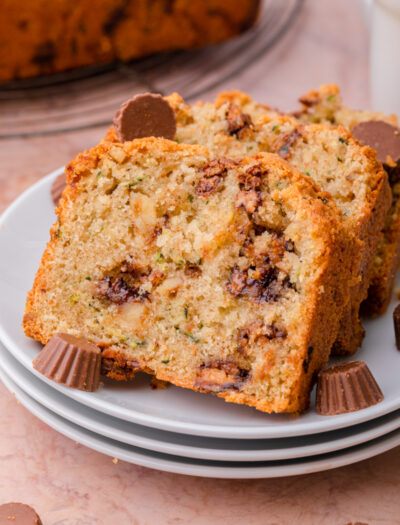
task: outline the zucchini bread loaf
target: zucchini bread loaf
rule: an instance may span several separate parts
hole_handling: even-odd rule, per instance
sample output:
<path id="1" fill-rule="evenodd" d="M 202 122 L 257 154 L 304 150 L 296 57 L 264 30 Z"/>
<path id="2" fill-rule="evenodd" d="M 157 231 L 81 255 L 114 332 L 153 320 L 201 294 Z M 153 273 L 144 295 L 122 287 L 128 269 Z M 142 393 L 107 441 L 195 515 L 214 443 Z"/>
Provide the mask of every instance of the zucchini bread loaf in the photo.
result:
<path id="1" fill-rule="evenodd" d="M 264 151 L 277 153 L 303 174 L 314 180 L 333 197 L 342 215 L 342 220 L 346 228 L 362 242 L 360 249 L 361 258 L 358 272 L 359 280 L 353 287 L 351 300 L 344 314 L 333 350 L 338 354 L 353 354 L 361 343 L 364 332 L 359 319 L 360 304 L 366 297 L 372 269 L 372 264 L 378 241 L 391 200 L 391 193 L 386 174 L 371 148 L 360 145 L 344 127 L 333 127 L 325 124 L 305 125 L 295 119 L 272 112 L 265 106 L 254 103 L 248 95 L 237 91 L 220 95 L 214 103 L 200 103 L 190 106 L 177 94 L 167 97 L 176 114 L 177 124 L 176 141 L 207 146 L 214 155 L 239 158 L 255 152 Z M 118 140 L 115 130 L 111 127 L 106 140 Z"/>
<path id="2" fill-rule="evenodd" d="M 48 1 L 44 0 L 2 0 L 0 22 L 0 81 L 53 73 L 83 66 L 106 63 L 118 60 L 124 61 L 162 51 L 194 48 L 228 39 L 248 29 L 254 22 L 258 14 L 259 0 L 83 0 L 75 1 L 69 0 Z"/>
<path id="3" fill-rule="evenodd" d="M 374 260 L 372 274 L 367 298 L 362 305 L 362 312 L 368 315 L 379 315 L 385 313 L 391 298 L 397 269 L 400 263 L 400 171 L 398 166 L 390 165 L 384 165 L 388 171 L 392 194 L 392 204 L 386 217 L 386 221 L 380 236 Z M 394 126 L 398 126 L 398 121 L 396 115 L 387 115 L 377 112 L 353 110 L 342 105 L 342 99 L 338 86 L 334 85 L 323 85 L 317 90 L 313 90 L 299 98 L 303 108 L 294 115 L 303 122 L 326 122 L 336 126 L 342 125 L 351 130 L 361 123 L 371 121 L 382 121 Z"/>
<path id="4" fill-rule="evenodd" d="M 215 394 L 231 402 L 250 405 L 267 412 L 299 412 L 308 406 L 311 385 L 316 373 L 327 361 L 349 293 L 358 251 L 357 243 L 344 226 L 333 200 L 319 190 L 311 178 L 299 174 L 277 155 L 263 153 L 237 160 L 210 153 L 205 147 L 178 144 L 164 139 L 146 138 L 121 143 L 106 142 L 80 155 L 67 167 L 68 183 L 57 210 L 58 216 L 26 305 L 24 328 L 27 335 L 46 344 L 54 334 L 62 332 L 86 338 L 102 347 L 103 374 L 119 379 L 130 378 L 141 369 L 176 385 Z"/>

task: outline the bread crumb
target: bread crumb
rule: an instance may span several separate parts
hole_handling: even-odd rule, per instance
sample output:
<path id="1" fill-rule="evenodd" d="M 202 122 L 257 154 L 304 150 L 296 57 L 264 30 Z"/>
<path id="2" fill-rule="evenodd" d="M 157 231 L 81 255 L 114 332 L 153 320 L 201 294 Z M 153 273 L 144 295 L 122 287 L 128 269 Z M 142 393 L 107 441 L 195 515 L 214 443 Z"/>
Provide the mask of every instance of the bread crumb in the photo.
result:
<path id="1" fill-rule="evenodd" d="M 119 462 L 118 458 L 113 458 L 112 461 L 115 465 L 116 464 Z"/>

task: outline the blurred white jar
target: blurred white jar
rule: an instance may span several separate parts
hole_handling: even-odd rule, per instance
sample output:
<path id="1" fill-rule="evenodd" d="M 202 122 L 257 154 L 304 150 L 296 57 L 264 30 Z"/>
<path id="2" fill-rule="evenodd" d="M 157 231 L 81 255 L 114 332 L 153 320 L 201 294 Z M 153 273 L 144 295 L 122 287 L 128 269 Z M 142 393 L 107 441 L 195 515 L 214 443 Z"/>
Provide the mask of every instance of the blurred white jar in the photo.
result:
<path id="1" fill-rule="evenodd" d="M 370 80 L 372 109 L 389 113 L 394 113 L 400 116 L 400 0 L 364 0 L 369 16 L 370 38 Z"/>

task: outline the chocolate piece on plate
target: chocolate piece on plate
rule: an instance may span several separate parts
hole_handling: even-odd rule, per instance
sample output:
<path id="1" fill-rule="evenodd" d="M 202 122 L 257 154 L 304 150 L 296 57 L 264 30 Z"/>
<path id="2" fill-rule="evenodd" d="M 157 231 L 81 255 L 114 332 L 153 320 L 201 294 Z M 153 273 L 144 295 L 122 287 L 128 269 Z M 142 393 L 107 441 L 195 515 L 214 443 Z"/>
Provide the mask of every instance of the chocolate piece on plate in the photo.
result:
<path id="1" fill-rule="evenodd" d="M 0 524 L 21 525 L 42 525 L 41 520 L 33 508 L 25 504 L 17 502 L 11 502 L 0 505 Z"/>
<path id="2" fill-rule="evenodd" d="M 376 150 L 378 160 L 390 168 L 396 167 L 400 160 L 400 129 L 397 127 L 382 121 L 365 121 L 355 126 L 351 131 L 354 136 L 361 142 Z"/>
<path id="3" fill-rule="evenodd" d="M 83 338 L 79 338 L 68 334 L 55 334 L 44 347 L 38 356 L 33 362 L 34 368 L 48 378 L 66 386 L 86 391 L 95 391 L 99 387 L 101 362 L 101 350 L 94 344 Z"/>
<path id="4" fill-rule="evenodd" d="M 321 415 L 334 415 L 361 410 L 382 401 L 383 394 L 366 364 L 362 361 L 353 361 L 329 367 L 321 371 L 318 376 L 316 408 L 317 413 Z"/>
<path id="5" fill-rule="evenodd" d="M 400 350 L 400 303 L 395 309 L 393 312 L 393 318 L 395 335 L 396 345 L 397 349 Z"/>
<path id="6" fill-rule="evenodd" d="M 169 104 L 161 95 L 147 93 L 135 96 L 122 105 L 115 115 L 114 121 L 114 125 L 120 140 L 122 142 L 145 137 L 161 137 L 172 140 L 174 139 L 176 131 L 176 123 L 175 114 L 172 108 Z"/>
<path id="7" fill-rule="evenodd" d="M 51 196 L 53 201 L 56 206 L 58 206 L 63 191 L 67 184 L 67 178 L 65 173 L 63 173 L 56 177 L 56 178 L 53 182 L 51 189 Z"/>

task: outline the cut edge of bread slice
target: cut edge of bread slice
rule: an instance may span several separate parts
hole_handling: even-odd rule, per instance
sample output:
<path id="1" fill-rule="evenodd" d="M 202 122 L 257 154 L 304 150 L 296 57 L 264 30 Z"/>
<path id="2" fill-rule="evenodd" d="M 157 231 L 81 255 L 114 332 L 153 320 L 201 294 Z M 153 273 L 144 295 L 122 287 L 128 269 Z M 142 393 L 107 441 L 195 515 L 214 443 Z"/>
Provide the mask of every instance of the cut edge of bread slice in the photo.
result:
<path id="1" fill-rule="evenodd" d="M 179 386 L 216 394 L 227 401 L 249 405 L 266 412 L 300 412 L 308 406 L 310 391 L 317 372 L 327 361 L 343 309 L 349 300 L 349 290 L 357 265 L 358 243 L 343 227 L 336 206 L 311 180 L 298 173 L 276 155 L 261 154 L 239 160 L 216 158 L 205 147 L 182 145 L 167 140 L 150 138 L 122 143 L 105 142 L 80 156 L 67 167 L 68 183 L 57 210 L 58 217 L 27 301 L 23 325 L 26 334 L 45 344 L 56 333 L 62 332 L 85 337 L 102 347 L 103 373 L 117 379 L 128 379 L 141 370 Z"/>
<path id="2" fill-rule="evenodd" d="M 297 120 L 272 110 L 267 106 L 254 102 L 249 95 L 238 90 L 220 94 L 214 103 L 198 103 L 190 106 L 176 93 L 166 98 L 175 111 L 177 122 L 177 142 L 205 145 L 215 154 L 239 157 L 260 151 L 267 151 L 279 154 L 302 173 L 315 178 L 322 189 L 331 192 L 341 210 L 350 230 L 355 233 L 363 244 L 359 273 L 360 281 L 354 288 L 352 301 L 345 313 L 333 352 L 339 355 L 353 355 L 362 342 L 364 332 L 359 315 L 360 305 L 367 295 L 367 291 L 372 272 L 372 265 L 379 238 L 391 200 L 391 193 L 387 176 L 372 149 L 362 145 L 343 127 L 337 128 L 324 124 L 303 125 Z M 105 138 L 111 141 L 118 140 L 112 127 Z M 324 155 L 333 164 L 326 169 L 323 163 Z M 352 207 L 345 200 L 356 201 Z M 338 172 L 343 174 L 338 179 Z"/>
<path id="3" fill-rule="evenodd" d="M 395 281 L 396 272 L 400 264 L 400 195 L 397 181 L 397 177 L 392 181 L 389 175 L 389 180 L 391 184 L 393 196 L 391 207 L 387 214 L 385 224 L 380 236 L 374 260 L 368 296 L 364 301 L 361 308 L 363 315 L 379 316 L 385 313 L 391 299 Z M 295 112 L 295 116 L 304 123 L 317 122 L 325 122 L 336 126 L 341 124 L 350 130 L 360 122 L 381 120 L 396 127 L 399 123 L 395 114 L 387 115 L 381 112 L 376 112 L 365 110 L 354 110 L 343 105 L 339 87 L 335 84 L 321 86 L 300 97 L 299 101 L 302 105 L 301 109 Z"/>

